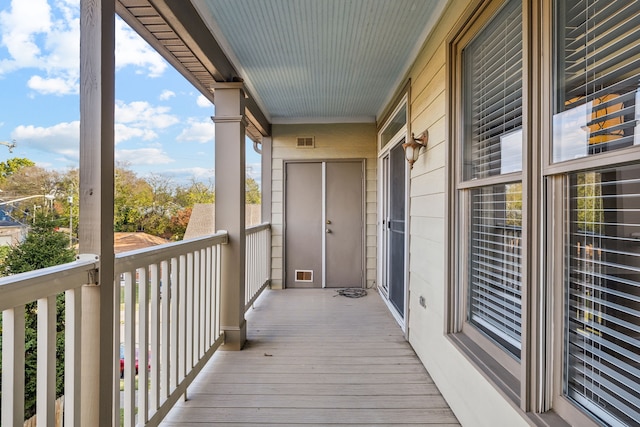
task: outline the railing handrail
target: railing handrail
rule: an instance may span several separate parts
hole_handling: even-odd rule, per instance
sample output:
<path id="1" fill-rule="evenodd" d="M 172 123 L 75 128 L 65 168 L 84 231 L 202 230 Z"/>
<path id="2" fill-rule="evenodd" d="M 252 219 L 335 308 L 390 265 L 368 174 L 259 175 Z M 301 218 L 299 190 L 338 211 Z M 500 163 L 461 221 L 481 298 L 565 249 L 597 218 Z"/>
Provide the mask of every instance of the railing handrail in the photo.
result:
<path id="1" fill-rule="evenodd" d="M 245 229 L 245 233 L 248 235 L 257 233 L 263 230 L 266 230 L 271 228 L 271 224 L 267 222 L 268 223 L 264 223 L 257 225 L 252 226 Z"/>
<path id="2" fill-rule="evenodd" d="M 141 351 L 143 361 L 149 358 L 150 371 L 143 369 L 140 373 L 143 385 L 136 396 L 133 386 L 134 374 L 125 364 L 125 425 L 134 423 L 136 407 L 140 410 L 139 422 L 157 425 L 180 397 L 223 341 L 224 334 L 220 327 L 220 291 L 221 245 L 227 244 L 230 238 L 225 230 L 212 235 L 122 253 L 115 256 L 114 297 L 118 303 L 114 308 L 114 321 L 125 318 L 125 329 L 123 335 L 116 324 L 113 336 L 115 354 L 119 342 L 125 342 L 125 358 L 133 361 L 136 345 L 146 349 Z M 0 311 L 17 312 L 17 327 L 10 328 L 9 315 L 4 337 L 22 357 L 17 357 L 15 367 L 24 366 L 24 322 L 24 310 L 20 307 L 35 300 L 55 311 L 55 295 L 66 292 L 66 338 L 70 331 L 79 331 L 80 296 L 77 291 L 84 285 L 97 282 L 100 263 L 98 255 L 82 254 L 74 262 L 14 275 L 0 279 Z M 246 229 L 248 254 L 245 269 L 250 273 L 245 283 L 250 306 L 269 283 L 271 243 L 271 224 L 265 223 Z M 71 422 L 78 417 L 79 397 L 72 391 L 70 396 L 68 418 Z M 79 336 L 70 335 L 65 353 L 79 358 Z M 70 385 L 75 382 L 79 369 L 72 356 L 65 361 Z M 55 340 L 55 315 L 44 328 L 38 327 L 38 334 Z M 49 372 L 51 367 L 38 361 L 38 375 L 49 378 L 49 373 L 40 375 L 40 370 Z M 6 419 L 18 419 L 23 415 L 18 409 L 17 413 L 7 412 Z M 6 395 L 23 395 L 19 384 Z M 52 411 L 48 402 L 39 412 L 48 415 Z M 114 376 L 114 400 L 119 398 L 117 380 Z M 40 317 L 49 319 L 48 310 L 38 314 L 40 323 Z M 117 280 L 122 273 L 124 286 L 120 289 Z M 114 374 L 117 374 L 117 354 L 114 355 Z M 48 382 L 37 389 L 52 387 Z M 113 404 L 115 409 L 120 407 L 119 400 Z M 149 286 L 139 286 L 138 281 Z M 17 367 L 12 375 L 18 375 Z"/>
<path id="3" fill-rule="evenodd" d="M 175 242 L 121 253 L 115 256 L 116 270 L 116 275 L 127 270 L 139 268 L 149 264 L 153 264 L 155 260 L 162 260 L 174 256 L 178 256 L 184 253 L 200 249 L 204 247 L 228 243 L 228 232 L 224 231 L 220 231 L 213 235 Z"/>
<path id="4" fill-rule="evenodd" d="M 81 254 L 76 261 L 68 263 L 0 278 L 0 311 L 23 305 L 38 299 L 61 293 L 67 290 L 78 288 L 85 284 L 90 283 L 90 273 L 96 270 L 99 266 L 99 260 L 97 256 L 92 254 Z"/>
<path id="5" fill-rule="evenodd" d="M 247 228 L 245 234 L 246 240 L 245 281 L 245 312 L 251 307 L 262 292 L 270 283 L 271 263 L 271 223 L 265 223 Z"/>

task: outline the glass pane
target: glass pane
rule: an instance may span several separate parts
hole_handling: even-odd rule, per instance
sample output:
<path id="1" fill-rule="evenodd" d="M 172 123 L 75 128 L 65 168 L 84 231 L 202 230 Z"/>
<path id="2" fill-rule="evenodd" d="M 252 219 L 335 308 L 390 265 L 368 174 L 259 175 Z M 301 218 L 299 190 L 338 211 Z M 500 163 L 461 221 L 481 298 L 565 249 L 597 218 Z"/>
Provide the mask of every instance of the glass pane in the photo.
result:
<path id="1" fill-rule="evenodd" d="M 384 148 L 390 141 L 406 123 L 406 105 L 405 103 L 398 112 L 391 120 L 383 131 L 381 135 L 381 148 Z"/>
<path id="2" fill-rule="evenodd" d="M 553 162 L 559 162 L 632 146 L 640 142 L 637 124 L 640 116 L 635 107 L 639 99 L 638 91 L 640 79 L 640 2 L 630 1 L 563 0 L 556 2 L 557 26 L 555 34 L 557 50 L 556 103 L 553 120 Z"/>
<path id="3" fill-rule="evenodd" d="M 522 165 L 522 15 L 521 1 L 510 1 L 499 13 L 463 51 L 463 75 L 464 81 L 463 94 L 464 116 L 464 160 L 463 179 L 468 180 L 521 171 Z"/>
<path id="4" fill-rule="evenodd" d="M 471 254 L 469 284 L 469 321 L 476 326 L 484 333 L 519 359 L 521 344 L 521 289 L 522 207 L 522 186 L 520 182 L 479 188 L 471 191 L 471 231 L 470 250 Z"/>
<path id="5" fill-rule="evenodd" d="M 391 150 L 390 155 L 391 160 L 390 164 L 391 172 L 390 206 L 388 226 L 390 247 L 389 266 L 389 278 L 390 284 L 389 299 L 398 311 L 401 316 L 404 316 L 405 294 L 405 238 L 406 226 L 405 222 L 406 200 L 406 192 L 405 188 L 407 164 L 401 143 L 400 143 Z"/>
<path id="6" fill-rule="evenodd" d="M 606 423 L 612 425 L 635 425 L 640 418 L 640 166 L 633 165 L 626 167 L 569 174 L 568 184 L 569 204 L 567 241 L 565 247 L 568 264 L 565 288 L 565 347 L 564 394 Z"/>

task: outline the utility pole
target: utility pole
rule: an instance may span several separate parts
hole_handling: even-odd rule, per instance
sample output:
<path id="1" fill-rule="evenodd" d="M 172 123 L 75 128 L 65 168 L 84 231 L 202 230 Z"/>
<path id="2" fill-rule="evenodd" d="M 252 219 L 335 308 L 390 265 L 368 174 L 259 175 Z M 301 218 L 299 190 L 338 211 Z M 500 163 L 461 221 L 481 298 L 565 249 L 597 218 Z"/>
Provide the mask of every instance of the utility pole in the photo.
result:
<path id="1" fill-rule="evenodd" d="M 70 248 L 73 248 L 72 228 L 73 226 L 72 214 L 73 210 L 73 197 L 71 194 L 69 197 L 68 195 L 69 209 L 69 214 L 70 212 L 69 221 L 69 240 Z"/>

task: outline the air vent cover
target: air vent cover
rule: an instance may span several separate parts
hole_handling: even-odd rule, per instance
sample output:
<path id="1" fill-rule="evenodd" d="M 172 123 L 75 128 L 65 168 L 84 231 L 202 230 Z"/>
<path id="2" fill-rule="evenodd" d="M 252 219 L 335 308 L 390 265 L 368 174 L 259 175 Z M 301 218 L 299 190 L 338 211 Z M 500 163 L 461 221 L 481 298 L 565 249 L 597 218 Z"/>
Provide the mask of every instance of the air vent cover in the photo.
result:
<path id="1" fill-rule="evenodd" d="M 311 270 L 295 270 L 295 281 L 300 282 L 312 282 L 313 280 L 313 271 Z"/>
<path id="2" fill-rule="evenodd" d="M 297 140 L 297 148 L 314 148 L 315 144 L 315 142 L 314 137 L 298 137 Z"/>

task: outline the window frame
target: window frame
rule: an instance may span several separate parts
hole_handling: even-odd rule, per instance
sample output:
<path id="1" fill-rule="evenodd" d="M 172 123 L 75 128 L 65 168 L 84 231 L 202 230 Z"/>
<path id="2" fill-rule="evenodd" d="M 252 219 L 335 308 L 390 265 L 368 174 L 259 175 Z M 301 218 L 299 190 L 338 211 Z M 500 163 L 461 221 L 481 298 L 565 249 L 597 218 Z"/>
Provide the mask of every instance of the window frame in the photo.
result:
<path id="1" fill-rule="evenodd" d="M 555 98 L 559 89 L 557 82 L 559 58 L 555 63 L 552 59 L 559 56 L 555 39 L 558 26 L 555 8 L 556 0 L 544 0 L 545 6 L 541 21 L 548 23 L 544 33 L 543 52 L 550 52 L 545 57 L 544 68 L 548 77 L 550 97 L 542 106 L 540 120 L 541 126 L 549 130 L 543 143 L 543 154 L 540 174 L 545 184 L 545 193 L 542 200 L 546 202 L 545 211 L 547 223 L 543 225 L 548 243 L 544 264 L 546 266 L 545 285 L 550 299 L 548 303 L 555 327 L 549 330 L 547 363 L 550 369 L 547 377 L 548 383 L 545 388 L 546 398 L 546 409 L 551 409 L 571 425 L 597 426 L 602 425 L 587 412 L 564 395 L 564 379 L 565 375 L 564 354 L 565 332 L 567 328 L 565 310 L 566 303 L 565 278 L 568 263 L 565 253 L 566 235 L 569 231 L 568 218 L 570 214 L 569 197 L 567 190 L 569 177 L 571 173 L 608 168 L 617 168 L 640 162 L 640 146 L 633 146 L 579 158 L 554 162 L 553 157 L 552 123 L 554 111 Z"/>
<path id="2" fill-rule="evenodd" d="M 528 244 L 528 231 L 526 225 L 528 205 L 527 201 L 528 187 L 527 148 L 529 144 L 528 118 L 531 85 L 528 79 L 527 68 L 530 62 L 528 56 L 530 39 L 529 34 L 531 13 L 528 0 L 522 0 L 523 73 L 522 84 L 522 132 L 523 142 L 521 171 L 464 181 L 464 150 L 462 143 L 464 137 L 463 120 L 464 114 L 463 97 L 464 85 L 462 56 L 464 48 L 476 37 L 509 0 L 474 1 L 463 15 L 457 26 L 447 38 L 447 59 L 448 110 L 450 117 L 448 130 L 451 141 L 448 153 L 448 221 L 446 225 L 448 236 L 446 312 L 445 334 L 509 399 L 513 405 L 525 411 L 529 409 L 528 400 L 522 398 L 527 388 L 529 373 L 524 370 L 527 365 L 529 345 L 526 319 L 529 315 L 526 304 L 528 300 L 526 261 L 529 255 Z M 522 328 L 521 335 L 522 345 L 519 361 L 467 321 L 467 305 L 469 288 L 468 277 L 469 242 L 465 241 L 471 222 L 469 204 L 471 189 L 507 183 L 522 182 L 522 210 L 523 218 L 522 241 Z"/>
<path id="3" fill-rule="evenodd" d="M 640 162 L 640 145 L 561 162 L 553 163 L 553 119 L 557 73 L 555 60 L 556 14 L 554 0 L 523 0 L 523 129 L 522 172 L 490 177 L 467 182 L 462 180 L 462 117 L 462 50 L 501 7 L 506 0 L 476 0 L 471 3 L 447 38 L 447 110 L 448 114 L 447 189 L 446 252 L 445 335 L 526 418 L 543 425 L 561 425 L 567 422 L 573 425 L 597 426 L 597 421 L 563 395 L 564 368 L 565 294 L 564 290 L 566 217 L 569 201 L 566 192 L 566 181 L 571 172 L 620 166 Z M 465 205 L 471 188 L 514 181 L 519 175 L 522 183 L 523 242 L 522 247 L 522 345 L 521 360 L 514 372 L 513 367 L 505 369 L 501 364 L 507 354 L 466 322 L 467 264 L 457 260 L 466 259 L 468 243 L 463 242 L 470 223 Z"/>

